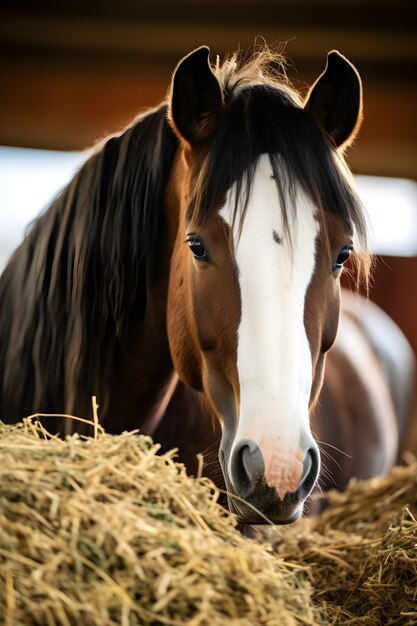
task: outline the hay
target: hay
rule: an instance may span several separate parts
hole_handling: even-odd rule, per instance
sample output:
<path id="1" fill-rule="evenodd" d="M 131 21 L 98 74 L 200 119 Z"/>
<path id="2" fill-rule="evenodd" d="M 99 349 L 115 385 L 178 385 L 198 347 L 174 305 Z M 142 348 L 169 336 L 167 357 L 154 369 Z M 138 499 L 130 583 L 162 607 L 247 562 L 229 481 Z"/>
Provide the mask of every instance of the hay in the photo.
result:
<path id="1" fill-rule="evenodd" d="M 388 478 L 353 482 L 345 493 L 332 492 L 329 496 L 331 506 L 317 519 L 303 519 L 296 525 L 287 529 L 283 538 L 275 542 L 274 549 L 277 555 L 309 566 L 309 577 L 314 589 L 314 599 L 325 601 L 329 623 L 377 626 L 390 624 L 417 625 L 417 462 L 405 467 L 396 467 Z"/>
<path id="2" fill-rule="evenodd" d="M 83 440 L 76 436 L 63 440 L 46 438 L 43 430 L 27 421 L 23 426 L 0 427 L 0 615 L 4 615 L 6 625 L 31 624 L 100 626 L 133 624 L 209 626 L 226 623 L 238 626 L 317 624 L 321 613 L 312 606 L 310 585 L 307 580 L 300 586 L 303 567 L 284 562 L 262 546 L 243 537 L 238 531 L 233 517 L 217 504 L 218 493 L 206 479 L 188 479 L 183 467 L 174 463 L 172 453 L 157 457 L 158 448 L 150 439 L 130 433 L 117 436 L 101 434 L 95 439 Z"/>
<path id="3" fill-rule="evenodd" d="M 316 520 L 305 520 L 276 532 L 267 544 L 244 538 L 237 529 L 234 517 L 217 504 L 218 492 L 207 479 L 187 477 L 184 468 L 174 462 L 174 453 L 157 456 L 158 447 L 148 438 L 132 433 L 112 437 L 101 432 L 96 423 L 96 437 L 84 439 L 73 435 L 65 441 L 49 437 L 41 427 L 28 420 L 22 425 L 6 427 L 0 423 L 0 618 L 8 626 L 33 624 L 103 626 L 121 624 L 212 626 L 227 624 L 238 626 L 277 626 L 339 624 L 417 624 L 417 463 L 394 471 L 388 479 L 352 484 L 346 494 L 333 494 L 331 507 Z"/>

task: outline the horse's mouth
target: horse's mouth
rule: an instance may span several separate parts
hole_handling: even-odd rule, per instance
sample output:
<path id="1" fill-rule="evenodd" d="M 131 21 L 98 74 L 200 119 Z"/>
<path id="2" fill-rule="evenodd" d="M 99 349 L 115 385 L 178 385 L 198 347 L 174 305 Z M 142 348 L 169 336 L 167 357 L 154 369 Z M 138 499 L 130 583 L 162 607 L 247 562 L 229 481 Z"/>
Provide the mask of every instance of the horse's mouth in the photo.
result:
<path id="1" fill-rule="evenodd" d="M 296 522 L 302 515 L 304 502 L 299 500 L 294 494 L 287 494 L 283 500 L 279 498 L 275 490 L 264 485 L 263 488 L 256 491 L 251 498 L 245 500 L 237 496 L 231 491 L 228 492 L 228 506 L 230 511 L 236 515 L 239 523 L 254 525 L 286 525 Z"/>

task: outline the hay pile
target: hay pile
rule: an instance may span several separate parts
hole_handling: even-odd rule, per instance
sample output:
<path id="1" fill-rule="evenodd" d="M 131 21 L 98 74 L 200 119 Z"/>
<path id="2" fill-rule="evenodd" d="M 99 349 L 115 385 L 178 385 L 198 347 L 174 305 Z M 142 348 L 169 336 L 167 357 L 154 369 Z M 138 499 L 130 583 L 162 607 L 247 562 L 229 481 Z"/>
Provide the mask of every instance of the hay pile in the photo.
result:
<path id="1" fill-rule="evenodd" d="M 137 624 L 211 626 L 233 623 L 237 626 L 316 624 L 320 613 L 312 607 L 310 583 L 298 586 L 303 567 L 285 563 L 263 547 L 246 539 L 237 531 L 232 516 L 216 503 L 217 494 L 208 480 L 188 478 L 182 467 L 175 464 L 171 454 L 156 456 L 157 447 L 147 438 L 131 434 L 116 436 L 102 435 L 86 441 L 73 436 L 66 441 L 44 438 L 43 431 L 27 422 L 24 426 L 0 427 L 0 615 L 4 615 L 6 626 L 22 624 L 96 626 Z"/>
<path id="2" fill-rule="evenodd" d="M 303 519 L 297 524 L 286 529 L 284 537 L 275 543 L 274 550 L 278 556 L 309 566 L 308 577 L 314 589 L 313 599 L 325 602 L 329 624 L 357 624 L 375 626 L 394 624 L 409 625 L 417 623 L 417 462 L 409 466 L 395 468 L 388 478 L 352 483 L 346 493 L 330 493 L 331 507 L 315 519 Z"/>
<path id="3" fill-rule="evenodd" d="M 388 480 L 354 484 L 346 495 L 334 495 L 332 507 L 317 520 L 307 520 L 275 533 L 268 543 L 262 544 L 245 538 L 237 531 L 234 517 L 217 504 L 218 493 L 208 480 L 187 478 L 184 469 L 173 460 L 173 453 L 157 457 L 157 446 L 149 439 L 133 433 L 114 436 L 98 433 L 96 438 L 87 440 L 74 436 L 65 441 L 47 437 L 42 428 L 27 420 L 23 425 L 7 427 L 0 423 L 0 622 L 10 626 L 34 624 L 100 626 L 120 625 L 258 626 L 345 624 L 417 624 L 417 464 L 397 469 Z"/>

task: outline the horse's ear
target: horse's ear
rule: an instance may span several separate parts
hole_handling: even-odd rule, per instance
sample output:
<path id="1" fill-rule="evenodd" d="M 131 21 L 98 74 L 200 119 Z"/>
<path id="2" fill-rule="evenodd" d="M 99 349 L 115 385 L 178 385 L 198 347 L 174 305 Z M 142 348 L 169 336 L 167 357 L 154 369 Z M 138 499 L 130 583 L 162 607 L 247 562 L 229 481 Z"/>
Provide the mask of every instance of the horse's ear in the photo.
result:
<path id="1" fill-rule="evenodd" d="M 180 61 L 173 74 L 169 107 L 169 120 L 175 132 L 192 146 L 209 138 L 217 126 L 223 104 L 223 95 L 221 87 L 210 66 L 209 61 L 210 49 L 206 46 L 202 46 L 189 54 Z"/>
<path id="2" fill-rule="evenodd" d="M 331 137 L 337 147 L 349 145 L 354 139 L 359 129 L 362 119 L 362 84 L 359 74 L 353 65 L 337 51 L 334 50 L 328 53 L 326 69 L 318 78 L 308 93 L 305 103 L 305 109 L 319 126 L 323 130 Z"/>

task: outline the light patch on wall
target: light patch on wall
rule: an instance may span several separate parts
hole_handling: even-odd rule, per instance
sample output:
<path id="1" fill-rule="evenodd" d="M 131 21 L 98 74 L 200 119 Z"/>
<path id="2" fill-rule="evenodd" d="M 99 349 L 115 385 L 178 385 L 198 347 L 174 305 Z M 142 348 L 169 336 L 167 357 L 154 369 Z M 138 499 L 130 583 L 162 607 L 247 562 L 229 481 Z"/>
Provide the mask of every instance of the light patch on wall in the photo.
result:
<path id="1" fill-rule="evenodd" d="M 69 181 L 85 157 L 84 153 L 66 152 L 0 147 L 0 271 L 2 270 L 9 256 L 22 239 L 27 227 Z M 363 176 L 356 176 L 358 191 L 368 213 L 372 247 L 375 254 L 397 256 L 417 256 L 417 183 L 410 180 Z"/>
<path id="2" fill-rule="evenodd" d="M 366 209 L 369 221 L 371 245 L 374 252 L 379 255 L 396 256 L 417 256 L 417 182 L 412 180 L 384 177 L 356 176 L 357 191 Z"/>
<path id="3" fill-rule="evenodd" d="M 83 155 L 78 152 L 61 152 L 55 151 L 0 147 L 0 273 L 4 267 L 10 255 L 22 239 L 28 226 L 37 216 L 65 186 L 71 179 L 83 160 Z"/>

